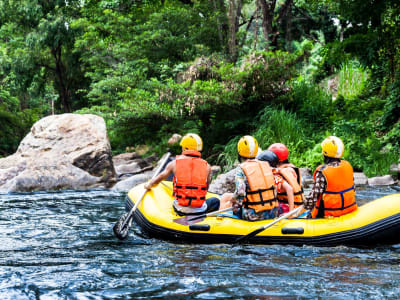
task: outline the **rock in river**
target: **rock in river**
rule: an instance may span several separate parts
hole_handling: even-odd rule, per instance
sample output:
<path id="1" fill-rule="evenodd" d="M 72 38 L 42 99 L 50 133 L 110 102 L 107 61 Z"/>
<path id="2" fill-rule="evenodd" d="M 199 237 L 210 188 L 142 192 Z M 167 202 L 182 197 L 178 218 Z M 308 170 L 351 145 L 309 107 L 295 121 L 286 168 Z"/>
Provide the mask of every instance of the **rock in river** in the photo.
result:
<path id="1" fill-rule="evenodd" d="M 115 171 L 113 166 L 111 149 L 104 120 L 99 116 L 87 114 L 83 115 L 75 114 L 63 114 L 45 117 L 34 124 L 28 134 L 21 142 L 15 154 L 4 158 L 0 159 L 0 191 L 11 192 L 24 192 L 42 190 L 79 189 L 100 186 L 110 186 L 115 183 Z"/>

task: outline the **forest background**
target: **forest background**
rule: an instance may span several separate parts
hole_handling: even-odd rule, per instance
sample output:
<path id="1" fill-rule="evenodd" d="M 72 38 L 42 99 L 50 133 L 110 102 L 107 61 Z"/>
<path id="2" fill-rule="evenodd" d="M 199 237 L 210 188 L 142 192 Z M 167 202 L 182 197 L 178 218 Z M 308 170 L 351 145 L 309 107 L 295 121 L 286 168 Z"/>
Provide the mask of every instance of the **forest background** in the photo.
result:
<path id="1" fill-rule="evenodd" d="M 34 0 L 0 1 L 0 157 L 13 153 L 34 122 L 45 116 L 64 112 L 93 113 L 104 117 L 114 154 L 146 144 L 150 152 L 166 152 L 168 138 L 174 133 L 195 132 L 202 136 L 205 145 L 204 158 L 230 169 L 236 158 L 236 143 L 242 135 L 253 134 L 264 149 L 274 142 L 286 143 L 291 152 L 291 161 L 300 166 L 313 168 L 322 161 L 320 143 L 327 135 L 336 135 L 345 142 L 345 156 L 355 168 L 370 176 L 388 173 L 390 164 L 400 162 L 400 6 L 397 0 L 208 0 L 198 1 L 158 0 L 111 0 L 107 1 L 73 0 L 40 1 Z"/>

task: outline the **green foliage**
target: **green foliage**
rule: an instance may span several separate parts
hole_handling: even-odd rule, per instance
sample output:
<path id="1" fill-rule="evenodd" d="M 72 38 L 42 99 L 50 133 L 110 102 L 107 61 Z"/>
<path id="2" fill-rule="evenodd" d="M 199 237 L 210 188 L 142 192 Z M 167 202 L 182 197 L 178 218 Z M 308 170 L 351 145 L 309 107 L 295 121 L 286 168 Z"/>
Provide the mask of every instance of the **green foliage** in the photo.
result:
<path id="1" fill-rule="evenodd" d="M 313 129 L 317 129 L 330 126 L 333 109 L 332 101 L 330 96 L 318 86 L 314 84 L 309 84 L 302 80 L 293 82 L 292 91 L 290 94 L 280 97 L 280 101 L 284 106 L 286 108 L 298 114 L 300 118 L 308 122 Z"/>
<path id="2" fill-rule="evenodd" d="M 243 8 L 238 20 L 230 20 L 227 1 L 129 0 L 73 1 L 0 1 L 0 156 L 12 153 L 33 122 L 53 111 L 52 103 L 56 113 L 69 112 L 94 113 L 105 117 L 113 152 L 123 152 L 128 147 L 146 144 L 151 151 L 161 154 L 166 151 L 168 138 L 174 133 L 196 132 L 202 136 L 205 144 L 204 154 L 212 164 L 217 162 L 229 168 L 236 162 L 236 142 L 244 134 L 253 134 L 264 148 L 275 142 L 283 142 L 290 147 L 290 159 L 299 166 L 314 168 L 322 162 L 319 143 L 328 135 L 333 134 L 342 138 L 346 145 L 346 157 L 358 169 L 372 175 L 386 173 L 389 163 L 398 161 L 400 150 L 399 134 L 400 88 L 400 8 L 394 0 L 369 2 L 361 1 L 322 1 L 308 0 L 294 1 L 287 13 L 280 1 L 273 12 L 270 52 L 262 51 L 267 43 L 263 31 L 262 13 L 254 0 L 243 1 Z M 231 34 L 237 35 L 238 61 L 229 64 L 226 59 Z M 338 78 L 336 100 L 321 87 L 326 78 Z M 230 32 L 234 21 L 240 24 L 237 33 Z"/>
<path id="3" fill-rule="evenodd" d="M 368 71 L 364 68 L 359 65 L 357 61 L 353 61 L 351 62 L 347 62 L 343 64 L 339 72 L 338 96 L 339 95 L 346 97 L 352 97 L 360 95 L 363 91 L 366 86 L 369 75 Z"/>

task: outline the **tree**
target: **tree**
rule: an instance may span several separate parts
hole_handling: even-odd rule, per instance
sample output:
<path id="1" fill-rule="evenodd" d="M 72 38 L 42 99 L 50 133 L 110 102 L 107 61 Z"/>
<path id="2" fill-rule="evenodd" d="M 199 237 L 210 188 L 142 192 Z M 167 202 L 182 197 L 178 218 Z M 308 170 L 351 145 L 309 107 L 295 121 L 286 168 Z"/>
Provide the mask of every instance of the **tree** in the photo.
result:
<path id="1" fill-rule="evenodd" d="M 83 76 L 83 71 L 80 67 L 79 61 L 80 53 L 74 50 L 74 42 L 79 33 L 70 27 L 71 22 L 79 16 L 81 1 L 29 1 L 0 1 L 1 19 L 0 39 L 5 47 L 7 63 L 2 66 L 3 71 L 11 72 L 15 75 L 13 79 L 16 89 L 20 91 L 28 91 L 24 97 L 30 99 L 33 95 L 28 92 L 32 86 L 40 87 L 40 90 L 36 90 L 39 94 L 44 95 L 47 84 L 51 83 L 58 95 L 56 102 L 57 107 L 63 111 L 70 112 L 75 108 L 85 104 L 85 100 L 80 91 L 87 86 Z M 6 42 L 13 39 L 13 43 Z"/>

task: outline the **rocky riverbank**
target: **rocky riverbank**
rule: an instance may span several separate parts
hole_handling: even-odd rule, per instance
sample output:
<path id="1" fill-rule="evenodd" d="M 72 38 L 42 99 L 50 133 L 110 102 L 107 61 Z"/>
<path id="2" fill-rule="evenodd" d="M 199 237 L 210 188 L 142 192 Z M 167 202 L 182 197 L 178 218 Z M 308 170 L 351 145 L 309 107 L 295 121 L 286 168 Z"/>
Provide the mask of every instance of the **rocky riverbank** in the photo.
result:
<path id="1" fill-rule="evenodd" d="M 63 114 L 43 118 L 33 125 L 29 133 L 21 142 L 15 154 L 4 158 L 0 159 L 0 192 L 26 192 L 44 190 L 110 188 L 120 191 L 127 191 L 134 186 L 150 179 L 153 174 L 155 167 L 160 160 L 157 156 L 152 155 L 145 158 L 134 152 L 119 154 L 113 158 L 104 120 L 98 116 L 87 114 L 83 115 L 75 114 Z M 356 172 L 354 176 L 356 186 L 369 185 L 373 186 L 392 185 L 398 184 L 399 166 L 393 165 L 390 171 L 396 175 L 391 175 L 369 178 L 362 173 Z M 221 174 L 220 166 L 212 166 L 215 179 L 211 184 L 209 190 L 218 194 L 234 190 L 234 170 Z M 309 187 L 312 182 L 312 171 L 306 168 L 301 169 L 304 186 Z M 178 142 L 181 137 L 175 133 L 170 140 L 171 145 Z"/>
<path id="2" fill-rule="evenodd" d="M 0 192 L 26 192 L 42 190 L 85 189 L 96 187 L 112 187 L 116 181 L 116 174 L 112 160 L 112 155 L 104 120 L 100 117 L 93 115 L 63 114 L 45 117 L 34 124 L 28 134 L 21 142 L 15 154 L 4 158 L 0 159 Z"/>

